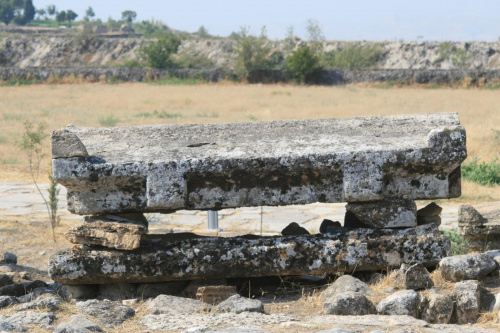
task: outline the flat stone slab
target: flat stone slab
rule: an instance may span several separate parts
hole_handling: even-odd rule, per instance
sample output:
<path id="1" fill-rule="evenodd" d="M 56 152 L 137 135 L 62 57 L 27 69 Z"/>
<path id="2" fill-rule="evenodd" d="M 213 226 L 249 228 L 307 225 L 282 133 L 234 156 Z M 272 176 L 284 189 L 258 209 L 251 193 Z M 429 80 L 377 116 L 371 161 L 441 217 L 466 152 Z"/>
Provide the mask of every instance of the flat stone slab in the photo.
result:
<path id="1" fill-rule="evenodd" d="M 302 204 L 317 202 L 356 202 L 377 201 L 386 198 L 429 199 L 460 197 L 460 164 L 466 158 L 465 131 L 460 124 L 457 114 L 428 114 L 422 115 L 390 116 L 218 124 L 169 125 L 103 128 L 77 128 L 72 126 L 52 133 L 53 177 L 68 189 L 68 208 L 72 213 L 89 214 L 135 212 L 171 212 L 183 209 L 219 210 L 224 208 Z"/>
<path id="2" fill-rule="evenodd" d="M 252 235 L 231 238 L 213 237 L 204 237 L 189 233 L 183 234 L 150 235 L 142 241 L 140 248 L 130 251 L 109 250 L 78 245 L 70 249 L 57 252 L 49 259 L 49 275 L 54 281 L 69 284 L 135 283 L 218 278 L 289 275 L 316 274 L 387 269 L 397 267 L 404 263 L 421 263 L 427 266 L 436 264 L 450 251 L 450 241 L 433 226 L 420 226 L 415 228 L 399 229 L 355 229 L 337 228 L 334 234 L 319 234 L 299 236 L 263 237 Z"/>

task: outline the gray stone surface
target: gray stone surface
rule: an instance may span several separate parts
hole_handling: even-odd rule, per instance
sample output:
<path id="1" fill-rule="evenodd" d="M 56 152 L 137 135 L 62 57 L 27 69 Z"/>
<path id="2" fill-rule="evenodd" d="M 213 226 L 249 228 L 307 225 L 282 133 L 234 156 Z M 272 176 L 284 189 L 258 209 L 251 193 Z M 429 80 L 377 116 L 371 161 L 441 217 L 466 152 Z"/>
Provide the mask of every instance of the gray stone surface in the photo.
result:
<path id="1" fill-rule="evenodd" d="M 6 274 L 0 274 L 0 287 L 6 286 L 7 285 L 14 284 L 12 277 Z"/>
<path id="2" fill-rule="evenodd" d="M 15 296 L 20 297 L 28 294 L 35 289 L 40 288 L 44 288 L 48 286 L 44 281 L 36 280 L 32 282 L 27 282 L 17 283 L 5 286 L 0 288 L 0 296 Z"/>
<path id="3" fill-rule="evenodd" d="M 212 307 L 208 304 L 200 301 L 187 298 L 168 295 L 158 295 L 155 299 L 148 301 L 146 309 L 147 314 L 155 315 L 166 314 L 176 316 L 174 315 L 187 314 L 193 314 L 202 312 L 206 312 Z"/>
<path id="4" fill-rule="evenodd" d="M 366 332 L 375 327 L 379 326 L 385 328 L 393 328 L 398 326 L 422 328 L 428 326 L 428 322 L 406 315 L 376 315 L 354 316 L 342 316 L 330 315 L 328 316 L 318 316 L 308 317 L 308 321 L 314 323 L 327 325 L 344 326 L 360 326 L 364 328 L 363 332 Z"/>
<path id="5" fill-rule="evenodd" d="M 8 264 L 17 264 L 17 256 L 15 254 L 8 252 L 7 251 L 4 255 L 4 257 L 3 261 Z"/>
<path id="6" fill-rule="evenodd" d="M 141 236 L 147 233 L 148 229 L 148 223 L 145 217 L 141 214 L 129 214 L 111 215 L 109 214 L 105 216 L 85 216 L 83 219 L 83 225 L 71 228 L 65 235 L 68 240 L 74 244 L 95 245 L 122 250 L 132 250 L 140 247 Z"/>
<path id="7" fill-rule="evenodd" d="M 422 309 L 421 318 L 422 319 L 430 323 L 437 324 L 448 324 L 450 321 L 453 313 L 454 307 L 454 302 L 453 298 L 449 295 L 445 293 L 441 293 L 434 289 L 431 289 L 428 294 L 423 300 L 421 305 Z"/>
<path id="8" fill-rule="evenodd" d="M 2 319 L 0 319 L 0 332 L 27 332 L 28 330 L 27 328 L 19 324 L 13 324 L 6 321 L 2 321 Z"/>
<path id="9" fill-rule="evenodd" d="M 442 275 L 445 280 L 456 282 L 466 280 L 474 280 L 485 276 L 491 273 L 497 269 L 497 263 L 488 254 L 480 253 L 481 254 L 461 255 L 443 258 L 440 262 L 439 267 Z"/>
<path id="10" fill-rule="evenodd" d="M 98 300 L 88 300 L 88 301 L 76 303 L 77 308 L 81 311 L 89 315 L 96 317 L 104 326 L 109 328 L 113 328 L 120 325 L 127 320 L 135 316 L 135 310 L 132 308 L 113 301 L 107 300 L 100 301 Z"/>
<path id="11" fill-rule="evenodd" d="M 46 298 L 37 299 L 33 301 L 27 303 L 21 304 L 15 309 L 18 311 L 22 311 L 30 309 L 48 309 L 51 311 L 57 310 L 59 306 L 62 302 L 61 298 L 57 297 L 44 297 Z"/>
<path id="12" fill-rule="evenodd" d="M 420 299 L 418 293 L 413 290 L 402 290 L 391 295 L 383 299 L 378 303 L 377 308 L 377 313 L 384 315 L 408 315 L 417 318 L 418 314 L 418 310 L 420 305 Z"/>
<path id="13" fill-rule="evenodd" d="M 480 302 L 480 287 L 478 281 L 472 280 L 467 280 L 455 284 L 454 289 L 456 305 L 456 312 L 457 322 L 460 324 L 475 323 L 479 316 Z"/>
<path id="14" fill-rule="evenodd" d="M 346 207 L 347 211 L 355 215 L 358 221 L 368 228 L 389 228 L 412 227 L 417 226 L 417 221 L 416 214 L 417 208 L 414 200 L 410 199 L 387 199 L 379 201 L 356 203 L 348 203 Z"/>
<path id="15" fill-rule="evenodd" d="M 0 296 L 0 309 L 13 305 L 18 303 L 18 301 L 16 297 L 12 296 Z"/>
<path id="16" fill-rule="evenodd" d="M 432 288 L 434 284 L 426 268 L 421 264 L 410 265 L 404 264 L 400 267 L 394 278 L 394 286 L 400 289 L 410 289 L 417 290 L 428 289 Z"/>
<path id="17" fill-rule="evenodd" d="M 79 333 L 100 332 L 104 332 L 101 327 L 93 322 L 84 315 L 72 315 L 69 322 L 63 323 L 58 326 L 55 330 L 55 333 Z"/>
<path id="18" fill-rule="evenodd" d="M 148 283 L 137 284 L 137 291 L 136 293 L 137 297 L 144 298 L 142 299 L 156 297 L 160 295 L 178 295 L 186 288 L 190 281 L 169 281 L 171 282 Z"/>
<path id="19" fill-rule="evenodd" d="M 350 275 L 346 274 L 341 276 L 331 285 L 326 288 L 320 295 L 320 300 L 324 301 L 334 296 L 339 293 L 346 292 L 355 292 L 360 293 L 366 295 L 372 295 L 373 293 L 372 289 L 365 283 L 358 279 Z"/>
<path id="20" fill-rule="evenodd" d="M 43 312 L 26 311 L 20 312 L 10 315 L 6 316 L 0 316 L 0 322 L 5 321 L 12 324 L 33 324 L 40 325 L 44 324 L 49 325 L 55 320 L 55 315 L 51 312 Z"/>
<path id="21" fill-rule="evenodd" d="M 357 292 L 347 291 L 339 292 L 325 300 L 323 306 L 325 314 L 340 315 L 361 315 L 374 314 L 377 312 L 375 307 L 371 301 L 367 299 L 365 295 L 361 293 Z"/>
<path id="22" fill-rule="evenodd" d="M 479 204 L 475 208 L 469 205 L 464 205 L 460 206 L 458 223 L 460 232 L 468 242 L 468 247 L 475 251 L 483 252 L 487 250 L 496 249 L 500 248 L 500 211 L 498 203 L 492 202 Z"/>
<path id="23" fill-rule="evenodd" d="M 56 155 L 53 161 L 53 175 L 55 180 L 68 188 L 68 205 L 70 211 L 80 214 L 91 214 L 134 211 L 141 212 L 170 212 L 182 209 L 214 209 L 266 205 L 272 206 L 318 202 L 354 202 L 373 201 L 406 196 L 410 199 L 424 199 L 456 197 L 460 195 L 460 164 L 466 158 L 465 131 L 459 122 L 457 114 L 428 114 L 424 115 L 282 121 L 251 123 L 221 124 L 171 125 L 113 128 L 65 128 L 83 142 L 89 157 L 63 157 Z M 52 134 L 56 137 L 63 132 L 59 131 Z"/>
<path id="24" fill-rule="evenodd" d="M 264 307 L 263 303 L 259 300 L 246 298 L 239 295 L 233 295 L 224 301 L 213 307 L 213 311 L 218 312 L 232 312 L 236 313 L 249 312 L 257 312 L 264 313 Z"/>
<path id="25" fill-rule="evenodd" d="M 263 237 L 252 235 L 231 238 L 203 237 L 192 234 L 149 235 L 149 241 L 138 249 L 133 251 L 94 249 L 76 245 L 70 250 L 59 251 L 49 259 L 49 274 L 54 281 L 67 284 L 136 283 L 212 278 L 315 274 L 349 271 L 377 270 L 397 267 L 406 262 L 414 262 L 426 265 L 434 265 L 447 254 L 450 248 L 449 239 L 430 225 L 406 229 L 360 229 L 349 231 L 342 228 L 337 234 L 320 234 L 301 236 Z"/>

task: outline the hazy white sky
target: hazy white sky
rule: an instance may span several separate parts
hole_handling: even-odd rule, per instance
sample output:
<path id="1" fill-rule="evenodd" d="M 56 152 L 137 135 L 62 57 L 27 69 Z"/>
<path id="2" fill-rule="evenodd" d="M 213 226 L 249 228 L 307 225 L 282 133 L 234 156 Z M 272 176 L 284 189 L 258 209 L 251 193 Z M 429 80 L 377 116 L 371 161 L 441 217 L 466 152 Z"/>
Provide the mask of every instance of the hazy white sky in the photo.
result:
<path id="1" fill-rule="evenodd" d="M 460 41 L 485 40 L 490 41 L 500 39 L 500 0 L 494 0 L 345 0 L 309 0 L 305 1 L 291 0 L 257 0 L 249 1 L 227 0 L 187 0 L 165 1 L 144 0 L 140 1 L 124 0 L 85 0 L 76 2 L 60 0 L 32 0 L 36 8 L 43 8 L 50 4 L 55 4 L 58 10 L 72 9 L 82 18 L 90 5 L 98 17 L 105 21 L 110 17 L 119 19 L 123 10 L 132 10 L 138 13 L 138 20 L 159 19 L 172 28 L 192 32 L 196 31 L 202 24 L 211 34 L 226 36 L 233 31 L 239 31 L 241 26 L 249 26 L 252 33 L 258 34 L 261 26 L 266 25 L 269 38 L 284 38 L 288 27 L 293 26 L 296 34 L 302 38 L 306 38 L 305 27 L 308 19 L 313 19 L 319 22 L 327 39 L 350 40 L 416 40 L 418 35 L 427 40 L 455 40 Z"/>

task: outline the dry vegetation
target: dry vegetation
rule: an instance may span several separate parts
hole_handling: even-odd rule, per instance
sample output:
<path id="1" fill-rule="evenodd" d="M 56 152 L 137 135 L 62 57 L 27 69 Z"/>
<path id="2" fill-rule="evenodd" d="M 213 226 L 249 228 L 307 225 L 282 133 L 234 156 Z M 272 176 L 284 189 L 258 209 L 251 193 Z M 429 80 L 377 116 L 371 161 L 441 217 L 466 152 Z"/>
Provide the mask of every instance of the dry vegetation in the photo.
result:
<path id="1" fill-rule="evenodd" d="M 481 160 L 490 161 L 496 155 L 500 155 L 500 113 L 498 109 L 498 91 L 475 89 L 426 89 L 411 87 L 386 89 L 362 86 L 335 87 L 278 85 L 210 84 L 177 86 L 140 83 L 125 83 L 116 85 L 95 83 L 91 84 L 51 84 L 13 87 L 0 87 L 0 181 L 29 180 L 26 159 L 14 145 L 22 137 L 24 121 L 46 122 L 49 130 L 59 129 L 69 124 L 80 126 L 100 126 L 115 123 L 119 126 L 171 123 L 200 123 L 262 121 L 284 119 L 318 118 L 441 112 L 458 112 L 462 123 L 467 128 L 468 150 L 469 156 L 476 156 Z M 464 187 L 464 201 L 500 200 L 499 188 L 488 188 L 466 183 Z M 46 175 L 50 166 L 48 157 L 42 173 L 47 183 Z M 49 143 L 47 139 L 45 152 L 49 152 Z"/>

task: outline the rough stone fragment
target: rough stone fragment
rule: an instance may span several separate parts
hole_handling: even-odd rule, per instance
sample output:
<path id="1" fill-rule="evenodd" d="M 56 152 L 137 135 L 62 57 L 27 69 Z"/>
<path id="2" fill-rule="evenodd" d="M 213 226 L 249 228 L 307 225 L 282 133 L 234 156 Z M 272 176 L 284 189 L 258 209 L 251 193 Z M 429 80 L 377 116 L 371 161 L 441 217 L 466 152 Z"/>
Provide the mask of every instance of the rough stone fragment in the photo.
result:
<path id="1" fill-rule="evenodd" d="M 0 309 L 13 305 L 18 303 L 18 301 L 16 297 L 10 296 L 0 296 Z"/>
<path id="2" fill-rule="evenodd" d="M 460 196 L 460 164 L 466 158 L 465 129 L 459 124 L 458 114 L 426 114 L 422 115 L 388 116 L 330 119 L 290 120 L 253 123 L 170 125 L 104 128 L 65 128 L 81 141 L 90 156 L 80 157 L 60 157 L 59 151 L 67 150 L 65 141 L 53 140 L 53 175 L 55 180 L 68 188 L 68 207 L 71 212 L 79 214 L 92 214 L 134 212 L 170 212 L 182 209 L 214 209 L 259 206 L 264 203 L 270 206 L 324 202 L 356 202 L 377 201 L 388 198 L 430 199 Z"/>
<path id="3" fill-rule="evenodd" d="M 6 321 L 12 324 L 38 324 L 36 325 L 46 324 L 50 325 L 55 319 L 55 315 L 51 312 L 40 312 L 26 311 L 24 312 L 19 312 L 9 316 L 5 316 L 5 321 Z"/>
<path id="4" fill-rule="evenodd" d="M 96 317 L 104 326 L 109 328 L 113 328 L 120 325 L 127 320 L 135 316 L 135 312 L 133 308 L 126 306 L 114 301 L 106 300 L 98 301 L 100 300 L 89 300 L 84 302 L 78 302 L 76 305 L 79 310 L 89 315 Z"/>
<path id="5" fill-rule="evenodd" d="M 384 315 L 409 315 L 413 317 L 417 318 L 418 314 L 418 310 L 420 303 L 420 299 L 418 294 L 413 290 L 402 290 L 391 295 L 381 300 L 377 306 L 377 313 Z"/>
<path id="6" fill-rule="evenodd" d="M 388 228 L 413 227 L 417 225 L 416 218 L 416 205 L 413 199 L 391 199 L 389 200 L 384 200 L 371 202 L 353 203 L 348 203 L 346 206 L 346 210 L 354 214 L 360 222 L 369 227 L 376 228 Z"/>
<path id="7" fill-rule="evenodd" d="M 479 316 L 480 300 L 480 289 L 478 281 L 472 280 L 467 280 L 455 284 L 454 289 L 456 305 L 456 310 L 457 322 L 460 324 L 475 323 Z"/>
<path id="8" fill-rule="evenodd" d="M 99 297 L 104 298 L 111 300 L 119 300 L 128 299 L 136 297 L 137 293 L 137 286 L 133 284 L 127 283 L 117 283 L 113 284 L 103 284 L 99 285 Z"/>
<path id="9" fill-rule="evenodd" d="M 28 294 L 32 291 L 37 288 L 46 288 L 47 284 L 45 282 L 38 280 L 32 281 L 34 282 L 29 282 L 17 283 L 5 286 L 0 288 L 0 296 L 14 296 L 19 297 Z"/>
<path id="10" fill-rule="evenodd" d="M 76 333 L 99 332 L 104 332 L 101 327 L 93 322 L 84 315 L 74 315 L 70 317 L 70 321 L 65 323 L 60 324 L 56 329 L 54 333 Z"/>
<path id="11" fill-rule="evenodd" d="M 197 298 L 203 302 L 210 304 L 216 304 L 221 302 L 227 299 L 232 296 L 237 294 L 236 286 L 228 286 L 222 285 L 224 286 L 205 286 L 199 287 L 196 294 Z"/>
<path id="12" fill-rule="evenodd" d="M 320 294 L 320 298 L 323 302 L 336 295 L 336 294 L 349 291 L 350 292 L 355 292 L 360 293 L 364 295 L 372 295 L 373 293 L 372 289 L 365 283 L 358 279 L 350 275 L 347 274 L 340 277 L 331 285 Z"/>
<path id="13" fill-rule="evenodd" d="M 328 219 L 324 219 L 321 224 L 319 230 L 320 233 L 326 233 L 328 232 L 328 228 L 340 228 L 341 226 L 340 222 L 336 221 L 333 221 Z"/>
<path id="14" fill-rule="evenodd" d="M 140 247 L 141 236 L 147 233 L 148 229 L 148 224 L 146 218 L 141 214 L 131 214 L 109 215 L 103 216 L 85 216 L 83 220 L 83 225 L 72 228 L 65 234 L 66 238 L 71 242 L 75 244 L 96 245 L 123 250 L 132 250 Z"/>
<path id="15" fill-rule="evenodd" d="M 9 264 L 17 264 L 17 257 L 16 255 L 12 253 L 6 252 L 4 255 L 4 260 L 3 258 L 4 263 Z"/>
<path id="16" fill-rule="evenodd" d="M 210 305 L 201 301 L 187 298 L 179 297 L 168 295 L 160 295 L 152 300 L 148 302 L 146 312 L 147 314 L 156 315 L 164 314 L 173 315 L 189 314 L 198 313 L 206 311 L 210 309 Z"/>
<path id="17" fill-rule="evenodd" d="M 489 312 L 497 311 L 500 310 L 500 293 L 497 293 L 492 300 L 489 307 Z M 0 303 L 1 305 L 1 301 L 0 299 Z"/>
<path id="18" fill-rule="evenodd" d="M 432 223 L 437 225 L 441 225 L 441 220 L 440 215 L 442 211 L 442 208 L 433 202 L 418 210 L 417 211 L 417 225 L 423 225 Z"/>
<path id="19" fill-rule="evenodd" d="M 340 315 L 360 315 L 375 314 L 376 312 L 375 307 L 371 301 L 367 299 L 365 295 L 358 292 L 346 291 L 344 292 L 337 293 L 332 296 L 326 299 L 323 306 L 325 314 Z"/>
<path id="20" fill-rule="evenodd" d="M 156 297 L 163 294 L 166 295 L 177 295 L 181 294 L 184 289 L 189 285 L 189 281 L 169 281 L 171 282 L 148 283 L 137 284 L 137 297 L 144 298 L 149 298 Z"/>
<path id="21" fill-rule="evenodd" d="M 451 295 L 439 292 L 435 289 L 431 289 L 427 297 L 425 297 L 422 305 L 422 309 L 421 318 L 426 321 L 430 323 L 437 324 L 448 324 L 450 321 L 453 313 L 454 307 L 454 301 Z"/>
<path id="22" fill-rule="evenodd" d="M 478 279 L 491 273 L 497 269 L 497 264 L 488 254 L 480 253 L 481 254 L 461 255 L 443 258 L 440 262 L 439 265 L 441 273 L 444 279 L 455 282 L 466 280 Z"/>
<path id="23" fill-rule="evenodd" d="M 68 127 L 68 129 L 64 129 L 52 132 L 51 140 L 52 142 L 52 158 L 84 157 L 88 156 L 87 150 L 83 144 L 78 137 L 78 136 L 69 131 L 75 127 Z"/>
<path id="24" fill-rule="evenodd" d="M 83 246 L 75 246 L 70 250 L 63 250 L 51 256 L 49 263 L 49 274 L 54 281 L 67 284 L 138 283 L 183 280 L 206 278 L 217 278 L 335 273 L 346 271 L 367 271 L 398 267 L 404 262 L 420 263 L 427 265 L 435 265 L 450 249 L 450 240 L 430 225 L 406 229 L 361 229 L 348 231 L 342 228 L 335 234 L 320 234 L 300 236 L 264 237 L 252 235 L 230 238 L 213 237 L 207 238 L 192 237 L 169 242 L 165 239 L 173 239 L 168 235 L 149 235 L 140 248 L 132 251 L 94 249 Z"/>
<path id="25" fill-rule="evenodd" d="M 476 210 L 474 207 L 467 205 L 460 206 L 459 213 L 459 229 L 464 238 L 468 241 L 468 246 L 471 250 L 483 252 L 490 249 L 496 249 L 500 248 L 500 209 L 498 209 L 498 203 L 495 202 L 491 203 L 487 203 L 479 204 Z"/>
<path id="26" fill-rule="evenodd" d="M 370 227 L 366 225 L 360 221 L 354 213 L 350 211 L 346 211 L 346 213 L 344 219 L 344 227 L 347 228 L 354 228 L 352 229 L 361 228 L 368 228 Z M 337 230 L 333 230 L 334 233 Z"/>
<path id="27" fill-rule="evenodd" d="M 246 298 L 241 296 L 237 294 L 230 297 L 224 301 L 215 306 L 213 309 L 216 312 L 232 312 L 236 313 L 249 312 L 257 312 L 264 313 L 264 308 L 263 303 L 259 300 Z"/>
<path id="28" fill-rule="evenodd" d="M 403 264 L 400 269 L 396 274 L 394 280 L 394 284 L 396 288 L 403 289 L 410 289 L 417 290 L 428 289 L 433 288 L 434 284 L 426 268 L 421 264 L 417 264 L 410 266 Z"/>
<path id="29" fill-rule="evenodd" d="M 61 298 L 57 297 L 45 297 L 47 298 L 38 299 L 34 301 L 22 304 L 18 306 L 16 310 L 18 311 L 22 311 L 30 309 L 48 309 L 52 311 L 56 310 L 62 302 Z"/>
<path id="30" fill-rule="evenodd" d="M 291 223 L 281 231 L 281 233 L 283 236 L 302 235 L 308 235 L 310 234 L 305 228 L 301 227 L 298 223 L 294 222 Z"/>
<path id="31" fill-rule="evenodd" d="M 19 324 L 13 324 L 6 321 L 2 321 L 1 317 L 0 319 L 0 332 L 27 332 L 28 330 L 27 328 Z"/>
<path id="32" fill-rule="evenodd" d="M 0 287 L 2 287 L 8 285 L 14 284 L 14 282 L 12 278 L 9 275 L 5 274 L 0 274 Z"/>

